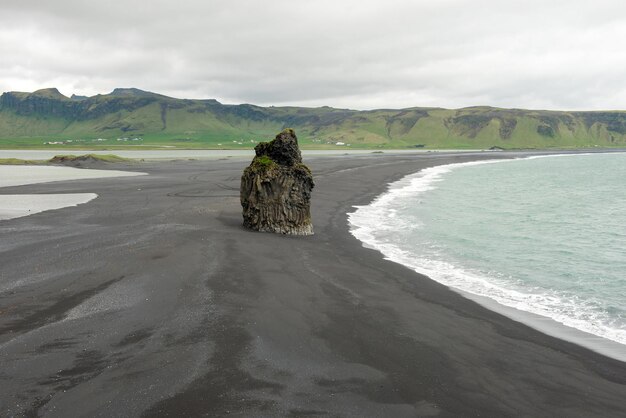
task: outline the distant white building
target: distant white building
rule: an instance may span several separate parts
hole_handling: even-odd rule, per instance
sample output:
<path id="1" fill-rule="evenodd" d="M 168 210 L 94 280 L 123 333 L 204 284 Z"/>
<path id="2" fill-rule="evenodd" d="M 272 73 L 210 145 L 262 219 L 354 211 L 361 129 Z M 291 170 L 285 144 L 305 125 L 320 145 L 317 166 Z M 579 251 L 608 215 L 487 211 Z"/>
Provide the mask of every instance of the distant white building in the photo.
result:
<path id="1" fill-rule="evenodd" d="M 343 142 L 336 142 L 335 146 L 336 145 L 339 146 L 343 146 L 346 144 Z"/>

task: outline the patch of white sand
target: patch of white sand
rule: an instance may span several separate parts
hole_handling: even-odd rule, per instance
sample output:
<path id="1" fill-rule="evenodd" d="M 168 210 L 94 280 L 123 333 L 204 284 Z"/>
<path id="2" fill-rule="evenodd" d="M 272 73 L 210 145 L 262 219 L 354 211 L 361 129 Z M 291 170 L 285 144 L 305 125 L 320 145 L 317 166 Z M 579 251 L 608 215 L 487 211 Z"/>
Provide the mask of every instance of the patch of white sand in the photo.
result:
<path id="1" fill-rule="evenodd" d="M 103 170 L 81 169 L 69 167 L 39 166 L 16 166 L 6 165 L 0 167 L 0 188 L 5 187 L 70 180 L 106 178 L 111 177 L 125 177 L 147 175 L 142 173 L 113 170 Z M 99 195 L 93 193 L 49 194 L 25 194 L 21 195 L 11 194 L 2 194 L 0 189 L 0 220 L 11 219 L 30 215 L 49 210 L 79 205 L 94 199 Z"/>
<path id="2" fill-rule="evenodd" d="M 142 173 L 113 170 L 80 169 L 71 167 L 41 166 L 15 165 L 4 165 L 0 167 L 0 187 L 4 187 L 69 180 L 88 179 L 115 177 L 124 177 L 146 175 L 146 173 Z"/>
<path id="3" fill-rule="evenodd" d="M 79 193 L 75 194 L 52 194 L 30 195 L 0 195 L 0 220 L 12 219 L 34 214 L 48 210 L 60 209 L 65 207 L 76 206 L 80 204 L 86 203 L 96 198 L 98 195 L 94 193 Z"/>

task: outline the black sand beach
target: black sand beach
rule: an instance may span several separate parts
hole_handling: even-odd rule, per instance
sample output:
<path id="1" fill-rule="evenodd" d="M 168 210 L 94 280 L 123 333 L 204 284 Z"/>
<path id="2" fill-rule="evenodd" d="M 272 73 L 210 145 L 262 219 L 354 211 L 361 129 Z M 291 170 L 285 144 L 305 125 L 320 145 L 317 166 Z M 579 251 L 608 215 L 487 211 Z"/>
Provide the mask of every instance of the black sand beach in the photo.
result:
<path id="1" fill-rule="evenodd" d="M 62 182 L 0 189 L 0 193 L 96 193 L 100 196 L 88 204 L 0 222 L 0 416 L 86 416 L 395 417 L 464 416 L 503 417 L 623 417 L 626 413 L 626 364 L 538 332 L 491 311 L 402 266 L 384 260 L 378 252 L 364 248 L 349 232 L 346 216 L 353 206 L 366 204 L 385 190 L 387 183 L 429 166 L 504 155 L 491 153 L 455 155 L 343 156 L 305 159 L 316 177 L 312 211 L 315 233 L 313 237 L 290 237 L 246 231 L 242 228 L 238 186 L 245 160 L 181 161 L 110 166 L 151 173 L 140 177 Z"/>

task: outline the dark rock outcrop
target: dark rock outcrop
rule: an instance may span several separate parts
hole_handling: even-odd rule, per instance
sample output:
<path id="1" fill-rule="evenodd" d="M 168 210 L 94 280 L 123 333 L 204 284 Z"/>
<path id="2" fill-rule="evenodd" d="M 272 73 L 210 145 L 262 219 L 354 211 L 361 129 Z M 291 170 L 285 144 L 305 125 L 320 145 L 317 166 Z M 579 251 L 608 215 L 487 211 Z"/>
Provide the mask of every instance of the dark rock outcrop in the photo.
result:
<path id="1" fill-rule="evenodd" d="M 259 143 L 255 148 L 256 155 L 249 166 L 245 169 L 241 179 L 240 197 L 243 210 L 243 222 L 245 227 L 258 231 L 297 235 L 309 235 L 313 234 L 310 212 L 310 204 L 311 194 L 314 184 L 310 169 L 302 163 L 302 159 L 295 133 L 292 129 L 285 129 L 270 142 Z"/>
<path id="2" fill-rule="evenodd" d="M 86 168 L 102 167 L 112 163 L 132 163 L 133 160 L 110 154 L 105 155 L 87 154 L 85 155 L 57 155 L 48 161 L 49 164 L 71 166 L 69 167 Z"/>

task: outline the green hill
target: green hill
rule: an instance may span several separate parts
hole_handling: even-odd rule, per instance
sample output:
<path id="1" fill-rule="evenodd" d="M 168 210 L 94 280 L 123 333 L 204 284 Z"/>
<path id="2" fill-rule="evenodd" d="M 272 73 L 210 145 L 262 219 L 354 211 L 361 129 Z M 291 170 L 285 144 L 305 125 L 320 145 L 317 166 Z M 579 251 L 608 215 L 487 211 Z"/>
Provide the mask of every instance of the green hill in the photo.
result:
<path id="1" fill-rule="evenodd" d="M 527 148 L 626 147 L 626 111 L 571 112 L 472 107 L 453 110 L 437 108 L 411 108 L 396 110 L 387 109 L 364 111 L 331 108 L 263 107 L 248 104 L 226 105 L 214 100 L 197 100 L 177 99 L 132 88 L 115 90 L 109 94 L 90 97 L 78 96 L 66 97 L 53 87 L 31 93 L 10 92 L 0 95 L 0 148 L 77 147 L 119 148 L 173 146 L 188 148 L 238 148 L 254 146 L 256 142 L 268 139 L 287 126 L 296 129 L 302 145 L 307 148 L 337 147 L 338 142 L 354 148 Z"/>

